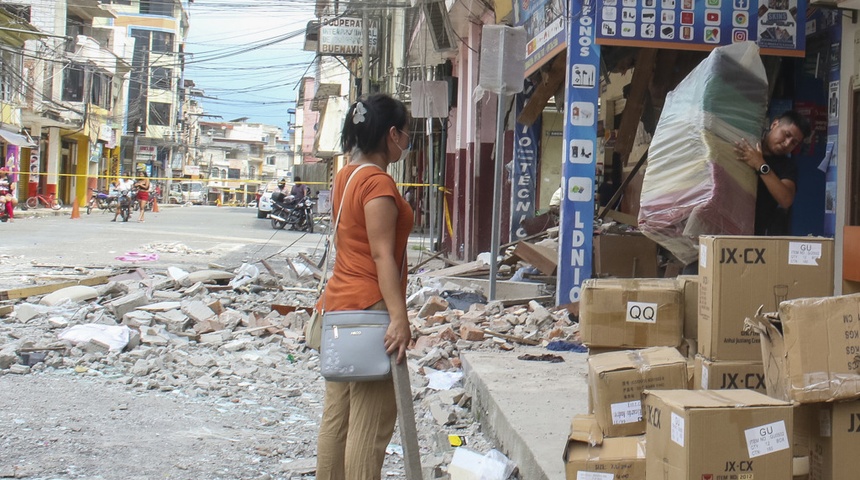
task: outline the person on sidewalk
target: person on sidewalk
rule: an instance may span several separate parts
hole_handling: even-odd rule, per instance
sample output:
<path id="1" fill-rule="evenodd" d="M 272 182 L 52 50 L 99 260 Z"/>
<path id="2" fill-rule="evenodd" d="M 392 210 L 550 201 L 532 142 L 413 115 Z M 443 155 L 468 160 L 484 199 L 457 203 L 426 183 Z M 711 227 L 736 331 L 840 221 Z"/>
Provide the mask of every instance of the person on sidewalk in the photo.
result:
<path id="1" fill-rule="evenodd" d="M 146 206 L 149 200 L 150 181 L 145 171 L 138 171 L 140 177 L 134 184 L 134 189 L 136 193 L 136 200 L 138 203 L 140 213 L 138 222 L 142 223 L 144 222 L 144 218 Z"/>
<path id="2" fill-rule="evenodd" d="M 0 211 L 5 211 L 9 221 L 14 222 L 14 209 L 18 202 L 16 194 L 15 196 L 14 186 L 9 181 L 8 170 L 6 167 L 0 168 Z"/>
<path id="3" fill-rule="evenodd" d="M 412 209 L 400 194 L 394 180 L 385 170 L 391 164 L 405 159 L 410 149 L 408 129 L 409 115 L 403 103 L 387 95 L 379 94 L 359 100 L 348 109 L 342 132 L 342 149 L 350 155 L 351 161 L 336 174 L 333 193 L 333 212 L 342 208 L 334 240 L 337 253 L 332 277 L 328 282 L 319 306 L 327 311 L 356 310 L 388 310 L 390 323 L 384 339 L 384 347 L 389 355 L 396 355 L 397 364 L 404 360 L 406 349 L 412 338 L 405 302 L 406 276 L 405 255 L 408 237 L 413 221 Z M 324 409 L 318 439 L 316 480 L 380 480 L 386 448 L 393 434 L 397 412 L 393 382 L 390 377 L 386 380 L 362 382 L 326 382 Z M 348 192 L 344 190 L 349 177 L 354 173 Z"/>

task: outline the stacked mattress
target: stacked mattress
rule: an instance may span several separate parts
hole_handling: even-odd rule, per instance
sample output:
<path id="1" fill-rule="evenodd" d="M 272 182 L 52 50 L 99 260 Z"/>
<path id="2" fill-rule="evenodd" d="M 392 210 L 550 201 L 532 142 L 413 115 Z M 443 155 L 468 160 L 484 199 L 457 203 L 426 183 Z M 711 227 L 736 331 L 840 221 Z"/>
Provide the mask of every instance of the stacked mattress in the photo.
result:
<path id="1" fill-rule="evenodd" d="M 758 141 L 766 111 L 768 85 L 764 67 L 759 56 L 758 48 L 753 42 L 743 42 L 716 49 L 699 65 L 668 95 L 650 147 L 640 202 L 639 227 L 644 234 L 668 250 L 684 264 L 697 260 L 699 235 L 708 234 L 749 235 L 753 233 L 757 178 L 751 168 L 736 159 L 734 144 L 744 137 L 754 146 Z"/>

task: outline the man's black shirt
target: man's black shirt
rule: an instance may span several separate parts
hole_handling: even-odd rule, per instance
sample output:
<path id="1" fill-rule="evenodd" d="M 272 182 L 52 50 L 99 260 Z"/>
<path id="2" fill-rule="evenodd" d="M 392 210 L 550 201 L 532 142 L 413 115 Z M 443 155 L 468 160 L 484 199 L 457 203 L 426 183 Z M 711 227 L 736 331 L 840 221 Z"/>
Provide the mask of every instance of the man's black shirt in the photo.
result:
<path id="1" fill-rule="evenodd" d="M 780 207 L 769 191 L 761 178 L 758 178 L 755 223 L 755 235 L 772 236 L 791 235 L 790 217 L 791 210 Z M 780 179 L 787 179 L 797 183 L 797 165 L 796 160 L 788 156 L 765 156 L 764 160 L 770 167 L 772 172 L 767 175 L 775 175 Z"/>

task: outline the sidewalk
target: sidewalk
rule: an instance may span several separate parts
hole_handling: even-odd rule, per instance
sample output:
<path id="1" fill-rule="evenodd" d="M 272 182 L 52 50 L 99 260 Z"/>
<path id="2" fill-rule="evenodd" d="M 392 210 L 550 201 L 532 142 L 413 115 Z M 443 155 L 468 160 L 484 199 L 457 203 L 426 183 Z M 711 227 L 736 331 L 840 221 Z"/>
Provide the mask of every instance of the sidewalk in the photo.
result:
<path id="1" fill-rule="evenodd" d="M 498 445 L 500 450 L 519 465 L 520 478 L 531 480 L 565 480 L 565 474 L 562 454 L 569 432 L 572 415 L 587 412 L 588 398 L 586 353 L 552 352 L 542 348 L 518 348 L 516 352 L 485 353 L 481 352 L 467 352 L 462 355 L 465 388 L 472 396 L 472 411 L 481 423 L 483 429 Z M 517 360 L 523 353 L 559 355 L 565 359 L 563 363 Z"/>

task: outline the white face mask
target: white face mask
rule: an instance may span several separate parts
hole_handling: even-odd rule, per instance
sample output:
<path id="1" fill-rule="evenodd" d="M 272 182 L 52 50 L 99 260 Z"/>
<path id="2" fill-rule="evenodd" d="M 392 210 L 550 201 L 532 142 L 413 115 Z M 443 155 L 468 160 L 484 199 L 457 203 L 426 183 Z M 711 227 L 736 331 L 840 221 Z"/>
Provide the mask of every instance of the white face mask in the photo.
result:
<path id="1" fill-rule="evenodd" d="M 408 155 L 411 150 L 412 145 L 410 139 L 409 143 L 405 149 L 402 149 L 402 148 L 398 146 L 400 145 L 395 143 L 398 148 L 401 149 L 401 154 L 398 160 L 400 162 L 401 162 L 405 161 L 408 156 Z"/>

